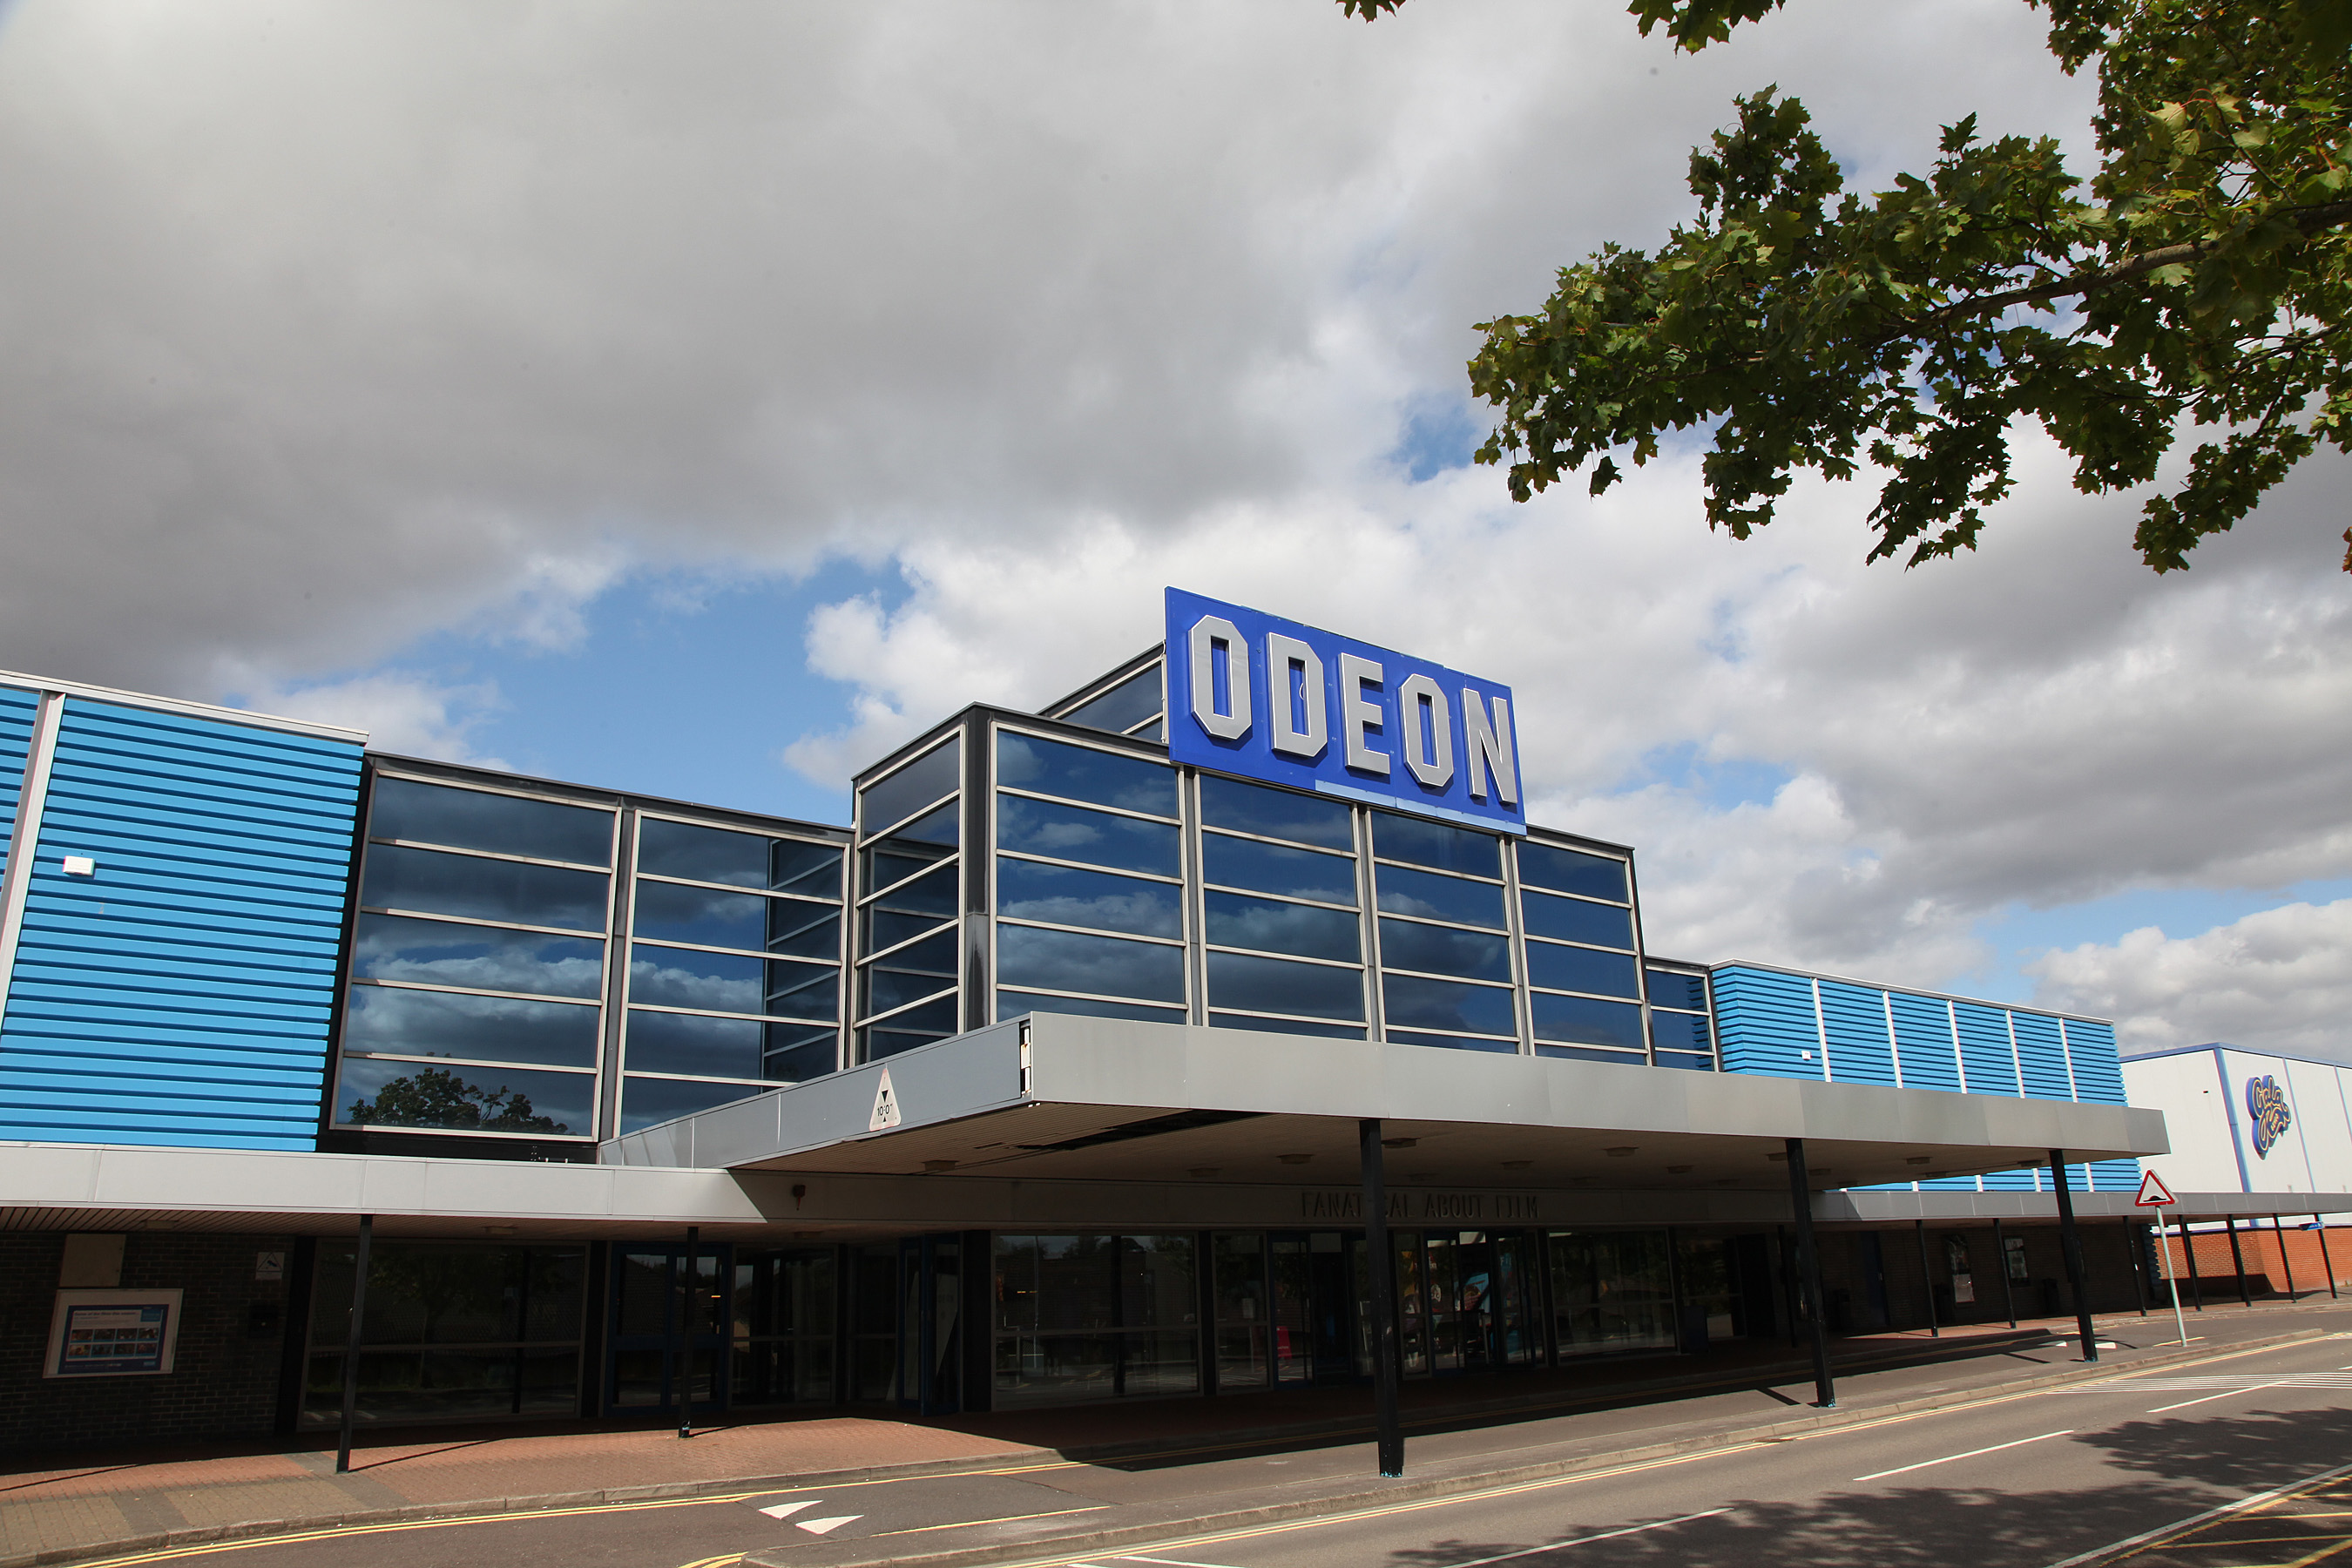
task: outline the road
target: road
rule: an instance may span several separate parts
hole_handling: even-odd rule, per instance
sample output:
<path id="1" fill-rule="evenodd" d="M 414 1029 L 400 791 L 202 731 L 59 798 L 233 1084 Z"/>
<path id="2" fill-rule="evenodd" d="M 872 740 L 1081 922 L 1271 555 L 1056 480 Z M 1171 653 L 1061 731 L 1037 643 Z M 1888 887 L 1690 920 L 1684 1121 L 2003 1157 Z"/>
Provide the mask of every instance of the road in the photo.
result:
<path id="1" fill-rule="evenodd" d="M 2122 1546 L 2134 1568 L 2300 1568 L 2352 1554 L 2352 1335 L 2249 1353 L 2175 1372 L 2134 1374 L 1567 1478 L 1383 1506 L 1217 1535 L 1197 1534 L 1034 1563 L 1112 1568 L 1624 1568 L 1654 1563 L 1682 1568 L 2001 1564 L 2047 1568 Z M 1225 1459 L 1212 1467 L 1114 1468 L 1055 1462 L 935 1477 L 341 1531 L 142 1553 L 107 1561 L 121 1568 L 206 1556 L 226 1568 L 467 1568 L 544 1563 L 581 1568 L 719 1568 L 749 1554 L 769 1563 L 838 1555 L 844 1543 L 866 1542 L 874 1559 L 971 1541 L 986 1525 L 1024 1519 L 1034 1528 L 1116 1521 L 1123 1506 L 1196 1499 L 1200 1510 L 1361 1458 L 1354 1447 Z"/>

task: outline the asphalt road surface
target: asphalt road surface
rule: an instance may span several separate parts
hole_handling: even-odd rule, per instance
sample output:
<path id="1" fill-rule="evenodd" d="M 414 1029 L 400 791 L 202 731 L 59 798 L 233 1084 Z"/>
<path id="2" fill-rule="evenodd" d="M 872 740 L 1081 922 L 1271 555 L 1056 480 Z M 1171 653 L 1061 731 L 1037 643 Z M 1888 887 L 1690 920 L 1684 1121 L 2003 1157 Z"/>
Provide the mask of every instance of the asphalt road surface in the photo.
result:
<path id="1" fill-rule="evenodd" d="M 2333 1560 L 2352 1566 L 2352 1335 L 2241 1355 L 2170 1373 L 2148 1373 L 1565 1478 L 1074 1556 L 1032 1561 L 1099 1568 L 1821 1568 L 2000 1564 L 2032 1568 L 2129 1562 L 2133 1568 L 2302 1568 Z M 161 1551 L 106 1560 L 121 1567 L 205 1557 L 226 1568 L 721 1568 L 748 1553 L 781 1563 L 822 1542 L 870 1542 L 876 1557 L 953 1545 L 990 1521 L 1110 1522 L 1122 1504 L 1194 1497 L 1202 1512 L 1223 1505 L 1216 1494 L 1272 1486 L 1332 1460 L 1301 1453 L 1220 1461 L 1210 1487 L 1202 1470 L 1034 1463 L 948 1476 L 345 1530 Z"/>

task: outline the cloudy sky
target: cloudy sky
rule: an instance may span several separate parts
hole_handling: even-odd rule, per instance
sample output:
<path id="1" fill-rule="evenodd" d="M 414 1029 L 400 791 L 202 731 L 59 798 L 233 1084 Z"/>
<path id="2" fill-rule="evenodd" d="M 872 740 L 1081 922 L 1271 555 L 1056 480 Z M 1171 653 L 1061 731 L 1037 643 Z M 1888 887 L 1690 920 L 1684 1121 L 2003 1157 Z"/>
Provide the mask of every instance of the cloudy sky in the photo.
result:
<path id="1" fill-rule="evenodd" d="M 2028 432 L 2018 439 L 2027 479 L 1973 557 L 1917 571 L 1863 564 L 1867 489 L 1801 486 L 1768 535 L 1743 545 L 1706 532 L 1687 449 L 1597 502 L 1568 489 L 1517 507 L 1466 457 L 1486 423 L 1464 389 L 1475 321 L 1538 306 L 1555 268 L 1611 239 L 1647 246 L 1690 209 L 1683 165 L 1738 92 L 1774 82 L 1801 96 L 1859 184 L 1925 162 L 1942 121 L 2083 140 L 2089 87 L 2057 74 L 2021 0 L 1810 0 L 1695 58 L 1640 37 L 1614 0 L 1423 0 L 1370 27 L 1324 0 L 790 5 L 0 1 L 0 667 L 360 723 L 383 748 L 837 820 L 845 770 L 973 698 L 1034 706 L 1157 638 L 1160 588 L 1173 582 L 1513 682 L 1537 819 L 1637 846 L 1654 948 L 1700 959 L 1753 957 L 2097 1012 L 2142 1047 L 2223 1039 L 2352 1058 L 2352 580 L 2336 572 L 2347 471 L 2315 464 L 2184 574 L 2156 578 L 2127 553 L 2135 499 L 2084 500 Z"/>

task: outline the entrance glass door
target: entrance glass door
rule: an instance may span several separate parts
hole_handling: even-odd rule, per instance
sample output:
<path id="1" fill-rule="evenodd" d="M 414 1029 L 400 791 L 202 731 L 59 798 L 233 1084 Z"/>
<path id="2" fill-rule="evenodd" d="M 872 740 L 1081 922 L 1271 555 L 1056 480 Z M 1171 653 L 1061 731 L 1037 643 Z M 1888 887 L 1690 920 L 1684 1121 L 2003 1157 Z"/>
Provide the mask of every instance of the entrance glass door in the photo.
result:
<path id="1" fill-rule="evenodd" d="M 926 1415 L 954 1414 L 961 1408 L 962 1328 L 961 1310 L 962 1292 L 961 1236 L 950 1235 L 906 1238 L 900 1245 L 900 1280 L 905 1305 L 900 1321 L 900 1403 Z"/>
<path id="2" fill-rule="evenodd" d="M 690 1410 L 719 1411 L 726 1406 L 727 1246 L 701 1247 L 688 1271 L 685 1247 L 617 1243 L 613 1252 L 606 1404 L 614 1412 L 675 1412 L 682 1396 Z"/>

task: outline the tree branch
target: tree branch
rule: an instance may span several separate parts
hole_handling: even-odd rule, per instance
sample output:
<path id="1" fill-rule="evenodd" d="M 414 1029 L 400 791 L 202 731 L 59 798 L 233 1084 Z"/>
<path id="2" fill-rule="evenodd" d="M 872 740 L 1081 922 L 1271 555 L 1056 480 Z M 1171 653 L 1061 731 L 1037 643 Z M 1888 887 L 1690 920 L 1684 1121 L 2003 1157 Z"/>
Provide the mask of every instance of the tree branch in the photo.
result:
<path id="1" fill-rule="evenodd" d="M 2024 287 L 1958 302 L 1884 330 L 1873 341 L 1881 344 L 1924 330 L 1979 316 L 1996 314 L 2013 306 L 2087 294 L 2137 279 L 2161 268 L 2197 261 L 2214 249 L 2216 241 L 2203 240 L 2160 247 L 2111 267 L 2069 276 L 2044 284 Z M 2352 200 L 2294 210 L 2288 215 L 2306 237 L 2352 221 Z"/>

